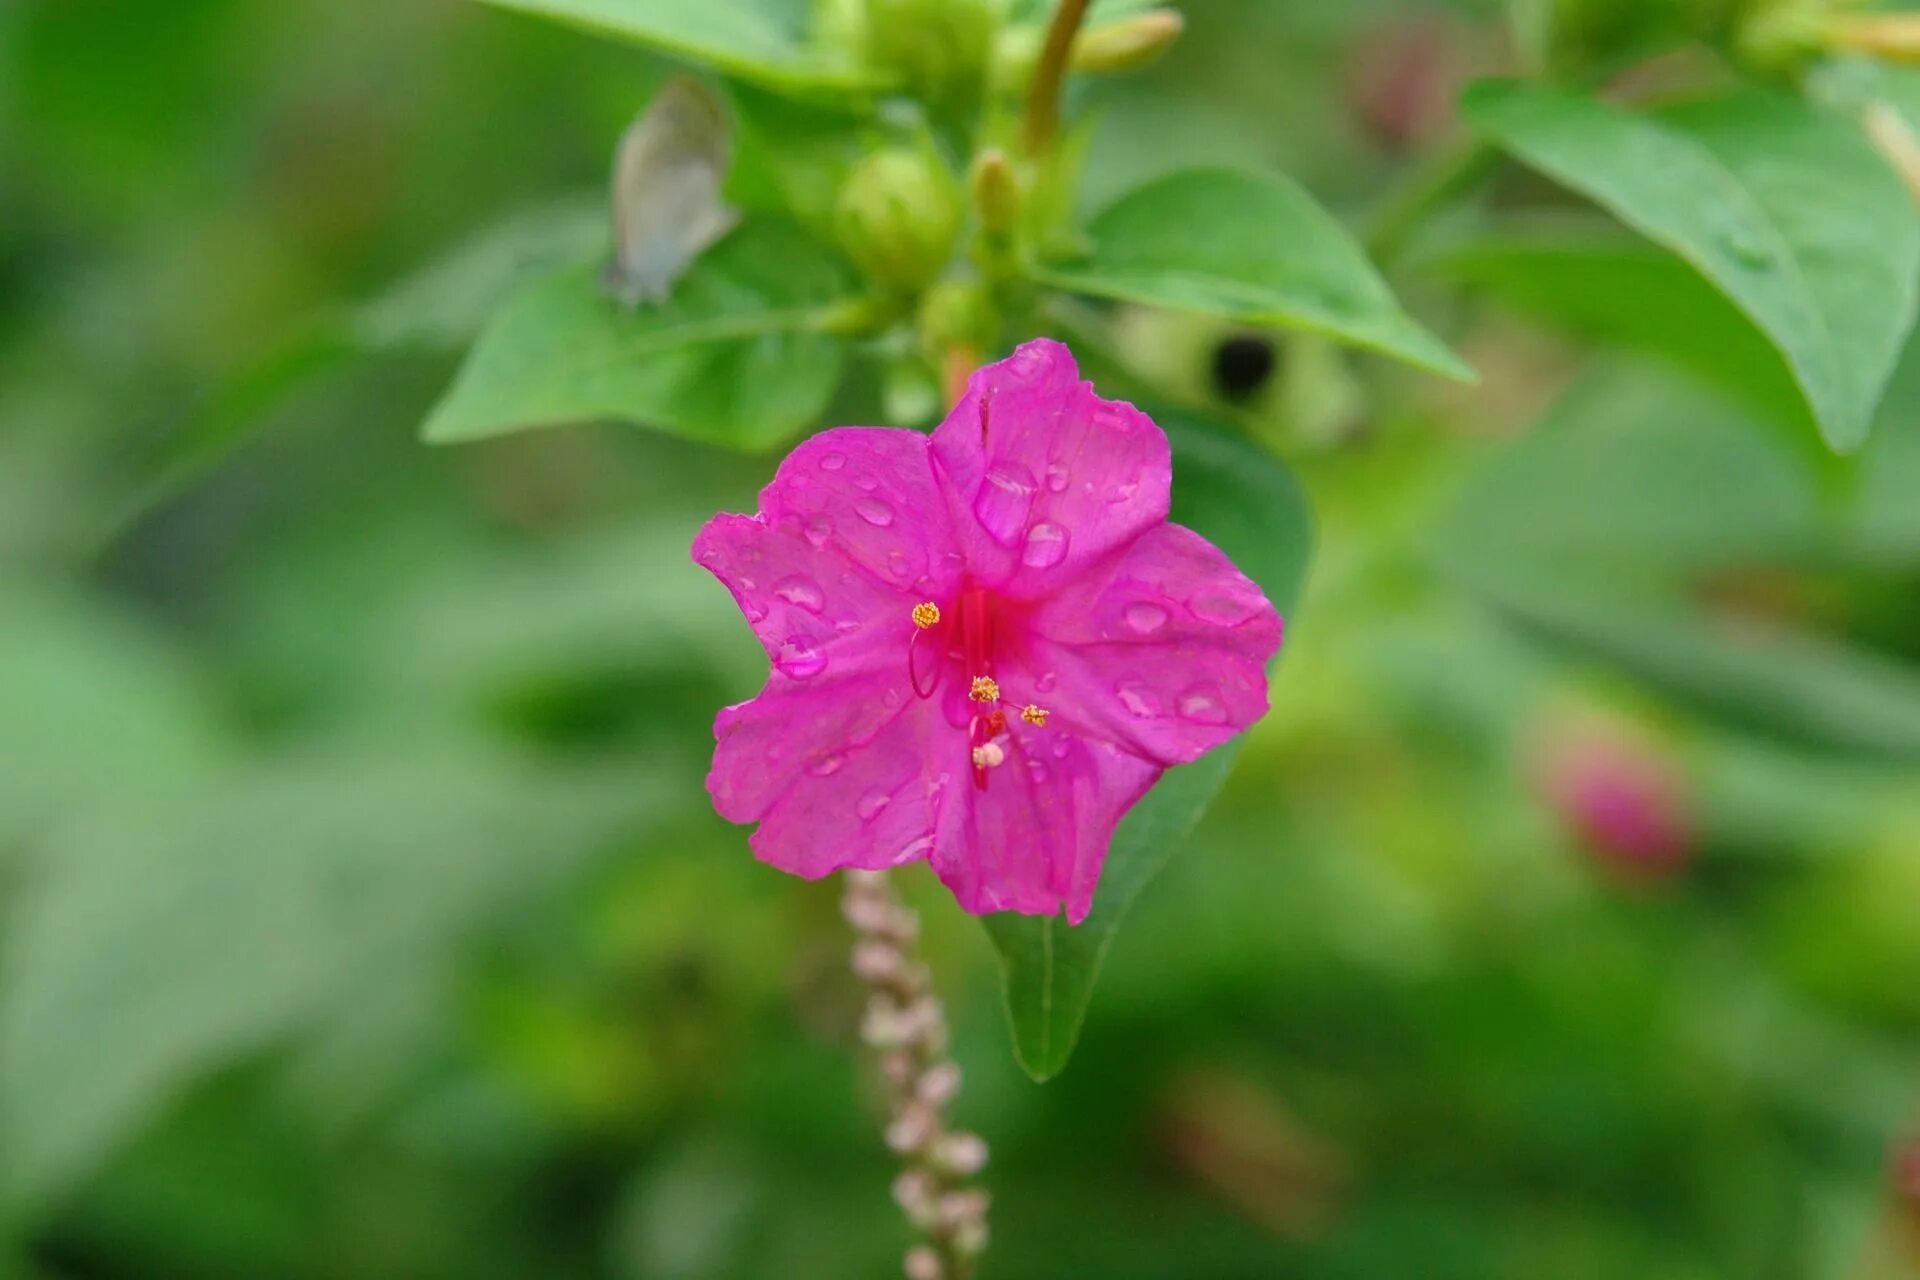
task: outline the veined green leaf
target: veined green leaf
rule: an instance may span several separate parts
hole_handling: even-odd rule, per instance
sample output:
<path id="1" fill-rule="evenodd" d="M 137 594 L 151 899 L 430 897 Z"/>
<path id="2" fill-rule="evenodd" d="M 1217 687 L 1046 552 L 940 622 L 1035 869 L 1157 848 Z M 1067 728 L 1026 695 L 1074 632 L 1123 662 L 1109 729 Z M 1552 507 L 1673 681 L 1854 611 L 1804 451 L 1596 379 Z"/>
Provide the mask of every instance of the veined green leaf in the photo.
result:
<path id="1" fill-rule="evenodd" d="M 1640 350 L 1692 372 L 1750 408 L 1811 439 L 1818 430 L 1782 356 L 1725 296 L 1676 256 L 1608 228 L 1505 228 L 1428 254 L 1420 265 L 1441 277 L 1483 289 L 1505 303 L 1581 336 Z"/>
<path id="2" fill-rule="evenodd" d="M 1005 1002 L 1017 1059 L 1035 1080 L 1045 1080 L 1063 1069 L 1078 1039 L 1102 963 L 1124 915 L 1144 886 L 1161 870 L 1224 783 L 1240 744 L 1237 738 L 1195 762 L 1171 770 L 1122 820 L 1111 844 L 1091 914 L 1076 928 L 1061 918 L 995 914 L 982 920 L 1001 957 Z M 1173 443 L 1175 458 L 1173 519 L 1196 529 L 1228 553 L 1265 591 L 1283 615 L 1290 615 L 1304 582 L 1314 533 L 1305 498 L 1290 473 L 1265 450 L 1223 429 L 1159 416 Z"/>
<path id="3" fill-rule="evenodd" d="M 1465 110 L 1478 127 L 1530 166 L 1596 202 L 1637 231 L 1679 255 L 1728 296 L 1782 354 L 1826 441 L 1837 450 L 1850 451 L 1862 441 L 1920 301 L 1920 228 L 1907 193 L 1854 124 L 1792 99 L 1754 92 L 1685 105 L 1653 115 L 1636 115 L 1562 91 L 1486 82 L 1468 92 Z"/>
<path id="4" fill-rule="evenodd" d="M 525 287 L 494 314 L 422 431 L 429 442 L 460 442 L 543 426 L 602 419 L 634 422 L 738 448 L 772 446 L 815 420 L 837 384 L 845 355 L 845 340 L 825 331 L 850 303 L 851 283 L 842 264 L 795 230 L 781 224 L 755 223 L 742 227 L 701 256 L 664 303 L 628 311 L 604 295 L 589 265 L 567 270 Z"/>
<path id="5" fill-rule="evenodd" d="M 808 42 L 809 3 L 803 0 L 481 0 L 493 6 L 545 17 L 604 36 L 625 40 L 770 86 L 794 89 L 878 87 L 884 82 L 867 70 Z"/>
<path id="6" fill-rule="evenodd" d="M 1221 169 L 1202 169 L 1171 174 L 1123 196 L 1094 218 L 1086 230 L 1094 248 L 1084 260 L 1043 266 L 1036 274 L 1043 283 L 1068 291 L 1145 304 L 1221 315 L 1252 324 L 1297 328 L 1325 334 L 1448 376 L 1471 381 L 1472 370 L 1405 312 L 1358 245 L 1302 188 L 1285 178 Z"/>

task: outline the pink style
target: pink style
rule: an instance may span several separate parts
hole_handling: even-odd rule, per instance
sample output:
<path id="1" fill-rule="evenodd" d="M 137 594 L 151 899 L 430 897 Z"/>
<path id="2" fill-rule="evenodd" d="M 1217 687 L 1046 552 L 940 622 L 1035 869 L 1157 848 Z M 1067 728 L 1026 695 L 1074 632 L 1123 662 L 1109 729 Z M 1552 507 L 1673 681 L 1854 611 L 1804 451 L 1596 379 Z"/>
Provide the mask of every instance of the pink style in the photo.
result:
<path id="1" fill-rule="evenodd" d="M 1259 588 L 1199 534 L 1167 522 L 1172 468 L 1167 436 L 1134 406 L 1097 397 L 1062 344 L 1038 339 L 974 373 L 965 396 L 931 437 L 898 428 L 837 428 L 805 440 L 781 463 L 754 516 L 719 514 L 695 538 L 693 556 L 728 588 L 773 662 L 761 694 L 719 713 L 709 789 L 723 818 L 758 825 L 749 843 L 763 862 L 810 879 L 841 868 L 881 869 L 926 859 L 965 910 L 1087 917 L 1116 823 L 1169 766 L 1193 760 L 1258 720 L 1267 709 L 1265 665 L 1281 646 L 1282 620 Z"/>

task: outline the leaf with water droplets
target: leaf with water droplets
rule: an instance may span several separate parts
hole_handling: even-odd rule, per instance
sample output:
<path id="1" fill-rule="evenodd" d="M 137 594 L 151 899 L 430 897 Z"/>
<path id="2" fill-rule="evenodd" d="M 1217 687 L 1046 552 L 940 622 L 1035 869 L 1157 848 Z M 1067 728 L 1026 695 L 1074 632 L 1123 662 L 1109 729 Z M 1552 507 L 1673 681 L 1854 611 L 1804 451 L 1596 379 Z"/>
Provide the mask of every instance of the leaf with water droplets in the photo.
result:
<path id="1" fill-rule="evenodd" d="M 1079 1036 L 1103 959 L 1130 904 L 1162 867 L 1223 785 L 1241 740 L 1235 739 L 1195 762 L 1170 770 L 1121 823 L 1111 845 L 1091 914 L 1076 928 L 1061 919 L 1001 913 L 982 920 L 1001 957 L 1006 1007 L 1016 1055 L 1026 1072 L 1041 1081 L 1063 1069 Z M 1302 491 L 1282 464 L 1241 435 L 1213 425 L 1155 413 L 1174 449 L 1173 519 L 1199 531 L 1232 557 L 1284 615 L 1292 612 L 1304 580 L 1312 543 L 1312 523 Z M 1197 722 L 1215 722 L 1225 714 L 1218 688 L 1202 684 L 1184 688 L 1175 700 L 1174 712 Z M 1122 611 L 1126 626 L 1148 635 L 1167 623 L 1167 610 L 1153 601 L 1139 601 Z M 1153 695 L 1144 689 L 1117 689 L 1115 697 L 1145 699 Z M 1209 598 L 1206 607 L 1228 611 L 1238 602 Z M 1052 687 L 1053 676 L 1043 673 L 1035 688 L 1044 695 Z"/>
<path id="2" fill-rule="evenodd" d="M 1487 82 L 1468 92 L 1465 110 L 1476 125 L 1522 161 L 1599 204 L 1630 227 L 1679 256 L 1728 297 L 1781 354 L 1828 444 L 1841 452 L 1862 442 L 1920 303 L 1920 225 L 1906 191 L 1853 123 L 1786 96 L 1749 91 L 1640 116 L 1563 91 Z"/>
<path id="3" fill-rule="evenodd" d="M 1446 376 L 1472 380 L 1472 371 L 1404 310 L 1349 234 L 1298 185 L 1276 176 L 1212 169 L 1175 173 L 1128 194 L 1095 217 L 1086 230 L 1094 248 L 1084 260 L 1054 264 L 1038 271 L 1041 282 L 1067 291 L 1151 305 L 1225 316 L 1247 323 L 1303 329 L 1371 349 Z"/>

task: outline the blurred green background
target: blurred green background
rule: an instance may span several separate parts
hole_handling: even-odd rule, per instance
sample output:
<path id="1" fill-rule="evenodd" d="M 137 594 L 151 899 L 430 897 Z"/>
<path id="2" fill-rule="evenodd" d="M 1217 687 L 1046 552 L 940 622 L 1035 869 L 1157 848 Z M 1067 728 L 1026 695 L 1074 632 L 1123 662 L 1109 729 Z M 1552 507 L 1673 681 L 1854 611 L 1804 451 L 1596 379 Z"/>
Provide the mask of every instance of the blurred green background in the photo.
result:
<path id="1" fill-rule="evenodd" d="M 686 546 L 713 510 L 749 510 L 772 465 L 628 428 L 582 427 L 439 451 L 414 436 L 456 352 L 345 353 L 302 336 L 519 209 L 600 190 L 615 138 L 667 69 L 646 55 L 454 0 L 7 0 L 0 4 L 0 1272 L 27 1277 L 857 1277 L 893 1275 L 907 1234 L 892 1203 L 834 891 L 759 867 L 702 790 L 713 711 L 756 690 L 766 659 Z M 991 1279 L 1885 1277 L 1907 1274 L 1887 1158 L 1920 1111 L 1920 348 L 1910 350 L 1863 458 L 1813 464 L 1806 426 L 1757 379 L 1726 395 L 1667 362 L 1544 325 L 1414 265 L 1396 283 L 1483 373 L 1477 389 L 1451 388 L 1295 340 L 1250 385 L 1220 383 L 1232 331 L 1122 317 L 1137 363 L 1197 400 L 1225 401 L 1300 471 L 1321 527 L 1274 698 L 1225 795 L 1120 933 L 1073 1065 L 1041 1087 L 1010 1056 L 991 947 L 926 875 L 908 875 L 968 1079 L 956 1116 L 993 1145 Z M 1210 159 L 1285 170 L 1356 216 L 1447 122 L 1459 82 L 1502 64 L 1497 6 L 1198 0 L 1172 57 L 1082 97 L 1104 115 L 1086 192 L 1094 204 L 1160 170 Z M 1501 199 L 1551 206 L 1555 193 L 1515 177 Z"/>

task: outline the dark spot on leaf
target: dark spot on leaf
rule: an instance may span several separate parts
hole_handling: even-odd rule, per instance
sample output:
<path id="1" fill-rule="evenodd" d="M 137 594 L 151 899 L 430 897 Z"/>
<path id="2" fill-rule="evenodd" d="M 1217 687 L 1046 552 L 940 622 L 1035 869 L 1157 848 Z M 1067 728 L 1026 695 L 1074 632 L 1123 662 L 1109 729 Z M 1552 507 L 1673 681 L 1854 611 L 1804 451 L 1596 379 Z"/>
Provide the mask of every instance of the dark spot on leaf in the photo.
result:
<path id="1" fill-rule="evenodd" d="M 1274 375 L 1277 359 L 1272 340 L 1263 336 L 1242 334 L 1227 338 L 1214 349 L 1212 375 L 1214 389 L 1225 401 L 1243 403 L 1252 399 L 1264 389 Z"/>

